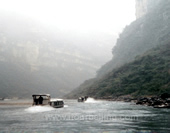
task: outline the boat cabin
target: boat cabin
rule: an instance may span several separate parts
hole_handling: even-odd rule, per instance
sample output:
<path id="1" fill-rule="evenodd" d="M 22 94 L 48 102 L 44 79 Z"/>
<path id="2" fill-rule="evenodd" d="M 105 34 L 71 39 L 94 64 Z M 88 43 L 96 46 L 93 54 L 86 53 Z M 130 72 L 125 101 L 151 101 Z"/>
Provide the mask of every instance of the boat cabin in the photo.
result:
<path id="1" fill-rule="evenodd" d="M 50 101 L 50 106 L 52 106 L 56 108 L 59 108 L 64 107 L 64 103 L 62 99 L 54 99 Z"/>
<path id="2" fill-rule="evenodd" d="M 55 108 L 59 108 L 64 107 L 64 103 L 62 99 L 51 99 L 50 94 L 34 94 L 33 96 L 32 94 L 33 100 L 33 105 L 49 105 Z"/>
<path id="3" fill-rule="evenodd" d="M 85 102 L 88 98 L 88 96 L 82 96 L 78 98 L 78 102 Z"/>
<path id="4" fill-rule="evenodd" d="M 50 94 L 34 94 L 33 96 L 32 94 L 33 100 L 33 105 L 49 105 L 50 99 L 51 99 Z"/>

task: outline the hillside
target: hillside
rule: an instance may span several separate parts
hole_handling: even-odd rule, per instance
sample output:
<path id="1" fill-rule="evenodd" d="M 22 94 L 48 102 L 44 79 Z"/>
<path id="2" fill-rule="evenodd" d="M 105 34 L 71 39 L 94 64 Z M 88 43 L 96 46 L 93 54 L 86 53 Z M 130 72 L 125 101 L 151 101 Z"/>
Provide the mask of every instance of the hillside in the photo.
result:
<path id="1" fill-rule="evenodd" d="M 124 95 L 130 95 L 136 97 L 136 96 L 151 95 L 159 95 L 163 93 L 168 92 L 170 91 L 170 43 L 169 43 L 165 45 L 156 46 L 158 47 L 151 49 L 141 56 L 136 58 L 133 62 L 128 63 L 117 69 L 115 69 L 111 72 L 103 77 L 102 79 L 94 81 L 94 83 L 92 83 L 87 86 L 86 84 L 82 84 L 79 88 L 71 93 L 66 97 L 71 98 L 76 98 L 81 95 L 86 95 L 97 98 L 108 98 L 106 97 L 113 98 L 118 97 Z"/>
<path id="2" fill-rule="evenodd" d="M 158 59 L 157 64 L 152 64 L 152 66 L 146 65 L 152 63 L 152 59 L 155 60 L 151 55 L 154 54 L 152 52 L 147 56 L 141 57 L 145 52 L 154 48 L 158 46 L 163 49 L 165 44 L 169 49 L 170 25 L 170 1 L 164 1 L 156 0 L 155 5 L 153 0 L 148 0 L 149 5 L 148 10 L 145 15 L 140 16 L 140 18 L 133 22 L 128 26 L 127 25 L 121 34 L 120 34 L 116 44 L 112 52 L 113 56 L 111 60 L 100 68 L 97 72 L 96 78 L 88 80 L 81 85 L 74 91 L 65 96 L 71 98 L 76 98 L 77 96 L 86 94 L 95 97 L 112 96 L 129 94 L 133 93 L 134 95 L 153 94 L 159 93 L 164 90 L 162 88 L 164 84 L 167 90 L 166 84 L 168 87 L 168 80 L 167 84 L 161 81 L 165 73 L 165 79 L 169 76 L 167 73 L 168 69 L 165 68 L 165 72 L 163 74 L 157 73 L 157 78 L 155 77 L 155 73 L 157 69 L 166 67 L 160 65 Z M 157 50 L 158 56 L 155 52 L 154 56 L 157 57 L 157 56 L 161 58 L 160 62 L 167 62 L 168 60 L 160 57 L 165 56 L 167 59 L 169 55 L 159 54 L 162 50 L 161 51 Z M 132 73 L 125 73 L 121 75 L 117 75 L 115 71 L 125 71 L 124 69 L 128 69 L 127 71 L 130 72 L 134 68 L 138 70 L 139 66 L 139 72 L 132 71 Z M 141 74 L 140 71 L 145 71 L 145 74 L 139 76 L 137 75 Z M 108 79 L 108 75 L 115 77 L 112 79 Z M 149 85 L 147 82 L 147 80 L 153 80 Z M 133 65 L 135 59 L 138 66 Z M 147 71 L 151 72 L 147 76 Z M 131 81 L 129 78 L 130 74 L 131 74 Z M 155 80 L 159 80 L 158 83 L 154 81 Z M 131 64 L 133 68 L 130 68 Z M 158 91 L 154 91 L 155 88 Z M 127 63 L 132 62 L 132 64 Z M 149 75 L 151 77 L 146 77 Z M 141 88 L 137 86 L 142 86 Z M 143 91 L 146 89 L 146 92 Z M 136 59 L 140 57 L 140 59 Z M 140 89 L 142 90 L 140 93 Z M 151 91 L 153 88 L 153 92 Z M 151 79 L 144 79 L 149 78 Z"/>
<path id="3" fill-rule="evenodd" d="M 111 60 L 100 68 L 97 72 L 97 77 L 101 77 L 111 71 L 112 71 L 112 69 L 120 67 L 122 65 L 131 61 L 137 56 L 142 54 L 148 50 L 158 45 L 165 44 L 169 38 L 170 34 L 170 1 L 163 1 L 155 0 L 160 2 L 157 3 L 159 4 L 154 5 L 154 7 L 149 10 L 146 15 L 145 15 L 133 22 L 128 26 L 125 27 L 124 31 L 120 34 L 115 47 L 113 48 L 112 52 L 113 56 Z M 151 1 L 153 0 L 149 0 L 147 1 Z"/>

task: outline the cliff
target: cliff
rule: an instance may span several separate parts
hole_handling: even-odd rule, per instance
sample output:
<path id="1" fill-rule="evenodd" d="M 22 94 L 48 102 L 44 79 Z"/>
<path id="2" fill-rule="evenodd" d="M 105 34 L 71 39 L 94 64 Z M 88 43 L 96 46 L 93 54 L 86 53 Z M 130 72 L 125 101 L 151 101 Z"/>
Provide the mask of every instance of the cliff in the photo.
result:
<path id="1" fill-rule="evenodd" d="M 130 24 L 130 25 L 125 27 L 124 31 L 120 34 L 115 46 L 112 51 L 113 56 L 111 61 L 110 61 L 104 65 L 99 69 L 97 73 L 97 77 L 101 77 L 113 69 L 118 67 L 135 59 L 135 57 L 142 54 L 149 49 L 150 49 L 158 45 L 163 44 L 166 42 L 170 35 L 169 33 L 170 29 L 170 11 L 169 6 L 170 2 L 168 1 L 162 1 L 155 8 L 139 19 L 138 19 Z"/>
<path id="2" fill-rule="evenodd" d="M 75 97 L 79 95 L 84 95 L 84 94 L 97 97 L 121 95 L 130 94 L 135 93 L 136 95 L 141 94 L 139 95 L 146 94 L 144 95 L 150 94 L 148 90 L 144 91 L 149 87 L 148 81 L 144 82 L 147 77 L 143 76 L 138 73 L 139 72 L 138 67 L 143 71 L 147 73 L 147 69 L 146 70 L 142 67 L 148 64 L 152 64 L 151 70 L 150 80 L 154 80 L 154 79 L 161 81 L 161 74 L 159 78 L 160 71 L 152 72 L 152 70 L 157 69 L 158 66 L 164 68 L 164 66 L 161 66 L 161 63 L 156 66 L 158 64 L 154 64 L 154 58 L 158 56 L 158 60 L 159 58 L 164 62 L 169 62 L 168 57 L 169 59 L 169 54 L 165 55 L 164 54 L 162 50 L 160 52 L 159 49 L 156 53 L 152 52 L 145 57 L 143 54 L 147 51 L 156 47 L 161 46 L 165 51 L 165 53 L 169 53 L 169 51 L 165 49 L 168 48 L 169 50 L 170 26 L 170 1 L 156 1 L 159 3 L 154 6 L 142 17 L 131 23 L 129 26 L 125 27 L 124 31 L 120 34 L 115 47 L 114 47 L 112 52 L 113 56 L 112 60 L 107 63 L 98 70 L 98 74 L 96 78 L 91 80 L 87 81 L 74 91 L 66 96 L 70 98 Z M 150 90 L 155 89 L 155 91 L 151 94 L 157 94 L 163 90 L 163 86 L 168 86 L 169 82 L 169 77 L 168 70 L 169 72 L 169 67 L 167 64 L 165 72 L 162 76 L 165 74 L 168 82 L 162 84 L 158 87 L 156 82 L 152 82 Z M 126 87 L 122 85 L 122 80 L 125 80 L 126 78 Z M 138 65 L 133 72 L 133 69 L 136 63 L 137 58 Z M 135 79 L 136 78 L 136 80 L 140 79 L 139 85 Z M 154 74 L 158 75 L 158 79 L 156 78 Z M 154 53 L 154 57 L 150 56 Z M 142 93 L 138 93 L 141 89 Z M 151 3 L 154 1 L 150 1 L 150 5 Z M 166 44 L 168 46 L 162 46 Z M 166 59 L 164 61 L 164 55 Z M 130 77 L 132 80 L 128 80 Z M 140 85 L 144 85 L 141 88 Z M 131 75 L 129 72 L 132 71 Z M 169 91 L 169 87 L 167 90 L 166 91 Z M 130 88 L 135 88 L 134 90 Z M 140 77 L 135 76 L 137 75 Z M 142 61 L 145 60 L 145 62 Z M 129 68 L 128 69 L 123 68 Z"/>
<path id="3" fill-rule="evenodd" d="M 89 80 L 94 82 L 93 83 L 87 82 L 83 84 L 76 90 L 67 95 L 67 98 L 76 98 L 82 95 L 87 95 L 91 97 L 97 98 L 101 98 L 105 99 L 110 98 L 116 98 L 122 96 L 127 96 L 136 97 L 134 98 L 141 96 L 151 96 L 160 95 L 163 93 L 168 93 L 170 90 L 170 42 L 166 44 L 158 46 L 148 51 L 144 54 L 140 56 L 133 61 L 124 65 L 123 66 L 113 70 L 109 73 L 99 80 Z"/>

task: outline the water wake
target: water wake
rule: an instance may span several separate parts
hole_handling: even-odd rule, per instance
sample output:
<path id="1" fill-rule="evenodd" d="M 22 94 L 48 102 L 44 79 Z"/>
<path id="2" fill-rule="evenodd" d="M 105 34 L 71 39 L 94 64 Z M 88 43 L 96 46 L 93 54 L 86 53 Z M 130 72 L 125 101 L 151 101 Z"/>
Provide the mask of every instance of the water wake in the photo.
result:
<path id="1" fill-rule="evenodd" d="M 87 103 L 97 103 L 101 101 L 95 100 L 94 98 L 90 98 L 90 97 L 84 102 Z"/>
<path id="2" fill-rule="evenodd" d="M 68 105 L 64 105 L 64 107 L 68 107 Z"/>
<path id="3" fill-rule="evenodd" d="M 56 110 L 52 107 L 48 106 L 34 106 L 30 107 L 24 110 L 27 112 L 32 113 L 36 113 L 49 111 Z"/>

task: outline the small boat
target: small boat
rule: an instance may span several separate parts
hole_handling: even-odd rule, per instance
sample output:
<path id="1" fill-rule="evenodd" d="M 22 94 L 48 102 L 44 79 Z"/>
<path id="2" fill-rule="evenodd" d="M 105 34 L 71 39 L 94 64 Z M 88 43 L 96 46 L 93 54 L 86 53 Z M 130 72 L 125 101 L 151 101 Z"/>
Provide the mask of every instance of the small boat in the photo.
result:
<path id="1" fill-rule="evenodd" d="M 0 100 L 4 100 L 4 98 L 0 98 Z"/>
<path id="2" fill-rule="evenodd" d="M 52 99 L 54 100 L 50 100 L 50 106 L 54 107 L 55 108 L 59 108 L 64 107 L 64 103 L 62 99 Z"/>
<path id="3" fill-rule="evenodd" d="M 50 96 L 50 94 L 34 94 L 33 96 L 32 94 L 33 100 L 33 106 L 40 106 L 38 105 L 42 106 L 46 106 L 45 105 L 54 107 L 55 108 L 59 108 L 64 107 L 64 103 L 62 99 L 54 99 L 52 100 Z"/>
<path id="4" fill-rule="evenodd" d="M 78 98 L 78 102 L 85 102 L 88 98 L 88 96 L 82 96 Z"/>

